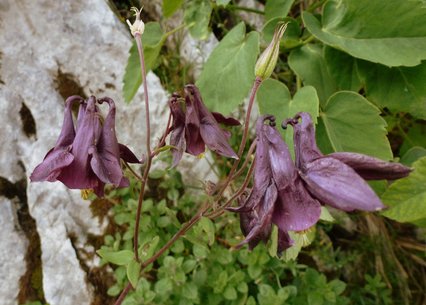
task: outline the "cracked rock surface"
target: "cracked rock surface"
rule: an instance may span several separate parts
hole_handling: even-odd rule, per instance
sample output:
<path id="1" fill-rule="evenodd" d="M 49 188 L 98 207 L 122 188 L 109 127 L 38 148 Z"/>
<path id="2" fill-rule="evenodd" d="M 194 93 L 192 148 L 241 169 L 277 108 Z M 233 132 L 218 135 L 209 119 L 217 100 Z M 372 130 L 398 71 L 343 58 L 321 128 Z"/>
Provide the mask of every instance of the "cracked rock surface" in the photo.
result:
<path id="1" fill-rule="evenodd" d="M 126 29 L 113 14 L 105 0 L 92 0 L 58 1 L 0 0 L 0 109 L 2 146 L 0 150 L 0 176 L 9 186 L 20 180 L 25 181 L 34 168 L 54 144 L 59 134 L 62 122 L 65 98 L 72 94 L 103 96 L 108 96 L 114 99 L 117 105 L 117 132 L 120 142 L 133 148 L 138 156 L 142 156 L 145 141 L 143 100 L 142 87 L 131 105 L 124 105 L 121 96 L 122 79 L 131 41 Z M 0 194 L 0 268 L 0 304 L 11 305 L 20 303 L 18 295 L 22 295 L 19 282 L 26 272 L 26 255 L 31 256 L 29 242 L 17 217 L 18 205 L 25 204 L 36 225 L 36 233 L 39 237 L 41 250 L 42 282 L 45 301 L 51 305 L 91 304 L 93 299 L 93 288 L 81 266 L 74 244 L 84 245 L 88 234 L 102 234 L 103 226 L 92 216 L 88 202 L 81 199 L 80 192 L 67 190 L 62 183 L 27 183 L 25 202 L 8 198 L 8 187 L 2 188 Z M 153 139 L 158 138 L 167 119 L 165 115 L 167 95 L 156 76 L 150 72 L 148 79 L 152 107 Z M 76 236 L 77 240 L 72 240 L 71 236 Z"/>

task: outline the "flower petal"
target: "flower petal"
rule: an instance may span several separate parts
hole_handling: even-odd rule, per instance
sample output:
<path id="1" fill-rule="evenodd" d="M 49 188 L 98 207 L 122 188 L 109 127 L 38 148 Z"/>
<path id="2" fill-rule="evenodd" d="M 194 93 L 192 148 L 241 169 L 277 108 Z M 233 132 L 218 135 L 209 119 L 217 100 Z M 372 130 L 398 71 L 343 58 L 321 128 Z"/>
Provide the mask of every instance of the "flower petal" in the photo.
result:
<path id="1" fill-rule="evenodd" d="M 363 179 L 370 180 L 380 180 L 382 179 L 393 180 L 401 178 L 408 176 L 411 171 L 410 168 L 398 163 L 394 162 L 388 162 L 366 155 L 358 153 L 346 152 L 335 152 L 326 156 L 331 157 L 340 161 L 346 164 L 355 170 Z"/>
<path id="2" fill-rule="evenodd" d="M 302 180 L 299 177 L 295 182 L 286 188 L 279 191 L 278 199 L 273 215 L 272 221 L 283 231 L 301 231 L 307 229 L 316 224 L 320 216 L 321 210 L 321 206 L 319 202 L 311 197 L 303 184 Z"/>
<path id="3" fill-rule="evenodd" d="M 175 167 L 181 159 L 186 146 L 185 135 L 185 114 L 183 110 L 180 105 L 179 98 L 180 97 L 175 93 L 169 101 L 169 105 L 171 113 L 173 117 L 172 131 L 170 137 L 170 145 L 176 147 L 172 149 L 172 153 L 173 157 L 172 167 Z"/>
<path id="4" fill-rule="evenodd" d="M 245 240 L 236 246 L 238 248 L 247 243 L 249 243 L 249 250 L 253 249 L 261 240 L 267 241 L 270 235 L 271 229 L 271 221 L 273 213 L 276 200 L 278 195 L 276 187 L 272 183 L 268 188 L 263 199 L 263 203 L 259 205 L 257 210 L 250 212 L 246 212 L 253 218 L 250 222 L 248 227 L 245 228 L 245 231 L 249 230 L 249 232 L 246 236 Z"/>
<path id="5" fill-rule="evenodd" d="M 102 130 L 97 109 L 95 104 L 96 100 L 93 96 L 88 99 L 87 104 L 80 120 L 82 124 L 77 128 L 77 132 L 73 142 L 71 154 L 72 152 L 74 159 L 70 165 L 63 169 L 57 179 L 65 184 L 68 188 L 75 189 L 93 189 L 98 186 L 98 179 L 89 166 L 90 158 L 88 149 L 97 143 Z"/>
<path id="6" fill-rule="evenodd" d="M 216 121 L 218 122 L 216 123 L 223 124 L 229 126 L 240 126 L 241 124 L 238 120 L 231 117 L 226 117 L 222 114 L 217 112 L 211 112 L 211 113 Z"/>
<path id="7" fill-rule="evenodd" d="M 197 135 L 197 129 L 203 141 L 209 149 L 223 156 L 233 158 L 238 158 L 236 154 L 228 143 L 226 134 L 224 133 L 211 113 L 204 104 L 199 91 L 195 85 L 187 85 L 185 88 L 187 110 L 186 117 L 186 133 Z M 192 142 L 189 141 L 187 136 L 187 151 L 192 150 L 191 144 L 193 145 L 197 142 L 193 140 L 194 136 L 190 137 Z M 198 126 L 193 123 L 194 122 L 198 123 Z"/>
<path id="8" fill-rule="evenodd" d="M 330 205 L 338 209 L 349 211 L 355 210 L 374 211 L 385 208 L 376 194 L 362 178 L 350 167 L 336 159 L 328 157 L 323 157 L 307 164 L 306 170 L 301 173 L 302 179 L 306 182 L 308 190 L 312 194 L 323 203 Z"/>
<path id="9" fill-rule="evenodd" d="M 120 155 L 119 147 L 115 131 L 115 116 L 116 110 L 114 101 L 109 98 L 99 99 L 99 103 L 107 102 L 109 105 L 109 111 L 103 125 L 102 130 L 97 145 L 90 147 L 89 152 L 92 156 L 90 163 L 92 169 L 99 179 L 105 183 L 110 183 L 119 186 L 123 176 L 119 157 Z"/>
<path id="10" fill-rule="evenodd" d="M 143 163 L 143 160 L 139 160 L 135 155 L 126 145 L 119 143 L 118 142 L 119 150 L 119 154 L 120 158 L 128 163 Z"/>
<path id="11" fill-rule="evenodd" d="M 288 232 L 278 229 L 278 236 L 277 255 L 279 256 L 281 255 L 283 251 L 291 247 L 294 243 L 294 242 L 289 235 Z"/>
<path id="12" fill-rule="evenodd" d="M 69 151 L 70 148 L 61 148 L 57 149 L 53 148 L 47 154 L 44 159 L 42 163 L 35 168 L 30 176 L 30 180 L 33 182 L 43 181 L 47 181 L 54 182 L 61 172 L 62 168 L 68 166 L 74 159 L 74 157 Z"/>

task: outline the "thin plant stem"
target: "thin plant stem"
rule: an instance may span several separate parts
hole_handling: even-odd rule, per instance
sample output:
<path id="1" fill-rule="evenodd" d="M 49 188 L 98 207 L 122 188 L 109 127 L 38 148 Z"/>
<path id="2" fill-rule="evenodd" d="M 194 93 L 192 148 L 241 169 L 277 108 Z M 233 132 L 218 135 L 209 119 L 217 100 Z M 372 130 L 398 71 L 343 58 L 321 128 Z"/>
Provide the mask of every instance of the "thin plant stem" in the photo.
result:
<path id="1" fill-rule="evenodd" d="M 175 233 L 175 235 L 158 251 L 151 257 L 142 263 L 141 267 L 141 271 L 142 270 L 158 259 L 174 242 L 182 236 L 194 225 L 203 217 L 205 212 L 210 208 L 210 204 L 205 204 L 205 205 L 201 207 L 197 213 Z"/>
<path id="2" fill-rule="evenodd" d="M 240 168 L 237 173 L 236 172 L 232 178 L 232 180 L 234 180 L 242 174 L 244 170 L 247 166 L 250 160 L 255 148 L 256 148 L 257 142 L 258 141 L 253 141 L 247 153 L 247 155 L 245 160 Z"/>
<path id="3" fill-rule="evenodd" d="M 146 134 L 147 138 L 146 143 L 147 156 L 146 165 L 143 175 L 141 183 L 141 189 L 139 194 L 137 210 L 136 215 L 136 219 L 134 231 L 134 249 L 135 261 L 140 262 L 138 251 L 138 243 L 140 222 L 144 193 L 148 177 L 149 172 L 152 162 L 151 150 L 150 135 L 150 121 L 149 102 L 148 89 L 146 77 L 145 63 L 142 43 L 141 36 L 138 32 L 134 36 L 137 44 L 141 68 L 142 79 L 144 87 L 145 105 Z"/>
<path id="4" fill-rule="evenodd" d="M 235 5 L 228 5 L 227 8 L 229 8 L 231 10 L 242 11 L 246 11 L 246 12 L 258 14 L 263 15 L 266 13 L 263 11 L 252 8 L 239 6 Z"/>
<path id="5" fill-rule="evenodd" d="M 143 181 L 143 179 L 140 175 L 136 173 L 126 161 L 122 160 L 123 163 L 126 167 L 139 181 Z"/>
<path id="6" fill-rule="evenodd" d="M 236 193 L 222 206 L 217 210 L 207 214 L 204 216 L 211 218 L 211 219 L 216 218 L 221 215 L 223 214 L 224 210 L 232 204 L 232 202 L 242 194 L 248 185 L 255 167 L 255 162 L 253 162 L 250 167 L 248 172 L 243 183 Z"/>
<path id="7" fill-rule="evenodd" d="M 129 282 L 122 292 L 121 293 L 119 297 L 114 304 L 115 305 L 121 305 L 127 295 L 132 288 L 133 288 L 130 282 Z"/>
<path id="8" fill-rule="evenodd" d="M 251 93 L 250 95 L 249 102 L 245 119 L 244 124 L 244 129 L 242 139 L 239 147 L 238 154 L 238 159 L 235 160 L 226 180 L 221 186 L 221 188 L 216 198 L 220 198 L 229 184 L 237 168 L 246 144 L 248 136 L 250 121 L 251 114 L 256 94 L 259 87 L 263 80 L 257 76 L 252 87 Z"/>

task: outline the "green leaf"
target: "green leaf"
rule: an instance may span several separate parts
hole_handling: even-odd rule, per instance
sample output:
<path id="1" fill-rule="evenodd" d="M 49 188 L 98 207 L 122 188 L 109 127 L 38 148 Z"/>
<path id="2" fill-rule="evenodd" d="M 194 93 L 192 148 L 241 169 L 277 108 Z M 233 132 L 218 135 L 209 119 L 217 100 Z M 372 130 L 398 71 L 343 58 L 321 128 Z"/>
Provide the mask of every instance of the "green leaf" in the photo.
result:
<path id="1" fill-rule="evenodd" d="M 387 0 L 385 6 L 383 0 L 331 0 L 326 3 L 323 9 L 323 14 L 321 23 L 313 14 L 306 11 L 302 13 L 303 22 L 309 31 L 318 39 L 324 43 L 344 51 L 355 57 L 389 66 L 417 66 L 421 60 L 426 59 L 426 27 L 424 26 L 426 18 L 426 9 L 423 2 L 419 0 L 409 1 Z"/>
<path id="2" fill-rule="evenodd" d="M 131 260 L 129 264 L 127 266 L 127 277 L 133 288 L 136 288 L 139 279 L 141 267 L 140 263 L 134 260 Z"/>
<path id="3" fill-rule="evenodd" d="M 115 252 L 111 252 L 110 250 L 104 249 L 100 249 L 96 251 L 98 255 L 99 255 L 105 260 L 111 263 L 118 265 L 127 265 L 133 259 L 134 255 L 132 251 L 128 250 L 123 250 Z"/>
<path id="4" fill-rule="evenodd" d="M 320 115 L 326 132 L 331 145 L 334 151 L 345 151 L 362 153 L 386 160 L 391 160 L 393 157 L 389 142 L 386 136 L 386 123 L 380 115 L 380 111 L 373 105 L 360 95 L 356 93 L 347 91 L 341 91 L 331 96 Z"/>
<path id="5" fill-rule="evenodd" d="M 215 226 L 212 220 L 206 217 L 202 217 L 199 223 L 203 230 L 207 235 L 210 247 L 212 244 L 213 246 L 213 244 L 215 240 Z"/>
<path id="6" fill-rule="evenodd" d="M 273 18 L 278 17 L 286 17 L 288 14 L 294 2 L 294 0 L 267 0 L 265 7 L 265 22 L 268 21 Z"/>
<path id="7" fill-rule="evenodd" d="M 242 21 L 230 31 L 220 42 L 213 51 L 205 64 L 202 72 L 196 84 L 200 90 L 205 103 L 211 110 L 224 113 L 228 113 L 235 109 L 243 100 L 247 96 L 255 78 L 254 69 L 257 57 L 259 53 L 259 36 L 257 32 L 251 32 L 245 36 L 245 25 Z"/>
<path id="8" fill-rule="evenodd" d="M 146 73 L 153 69 L 162 46 L 167 36 L 163 34 L 163 32 L 158 22 L 150 22 L 145 24 L 145 30 L 142 36 L 142 41 L 144 52 L 145 67 Z M 123 93 L 125 102 L 129 103 L 133 98 L 142 83 L 141 71 L 139 57 L 136 43 L 134 40 L 129 52 L 130 53 L 123 79 Z"/>
<path id="9" fill-rule="evenodd" d="M 207 38 L 209 34 L 209 25 L 212 8 L 210 0 L 193 0 L 188 2 L 185 11 L 184 18 L 185 24 L 189 26 L 189 31 L 191 35 L 196 39 L 202 40 Z"/>
<path id="10" fill-rule="evenodd" d="M 185 0 L 163 0 L 163 6 L 162 6 L 164 18 L 165 17 L 167 18 L 173 15 L 182 5 L 184 1 Z"/>
<path id="11" fill-rule="evenodd" d="M 384 204 L 390 208 L 381 213 L 382 215 L 400 222 L 415 222 L 424 221 L 426 217 L 426 156 L 413 164 L 414 170 L 408 177 L 395 181 L 386 191 L 381 198 Z"/>
<path id="12" fill-rule="evenodd" d="M 154 253 L 158 245 L 160 239 L 159 236 L 155 236 L 154 238 L 144 241 L 139 247 L 138 251 L 140 255 L 141 260 L 145 260 L 151 257 Z"/>
<path id="13" fill-rule="evenodd" d="M 333 80 L 338 90 L 359 91 L 362 87 L 362 81 L 358 65 L 358 60 L 355 58 L 345 53 L 330 47 L 325 47 L 323 54 L 327 67 L 329 74 Z M 373 66 L 375 65 L 369 63 Z"/>
<path id="14" fill-rule="evenodd" d="M 374 65 L 364 62 L 359 62 L 360 72 L 365 79 L 365 89 L 367 98 L 383 109 L 385 107 L 394 112 L 408 112 L 418 118 L 426 119 L 426 61 L 415 67 L 398 67 L 390 68 L 380 65 Z"/>
<path id="15" fill-rule="evenodd" d="M 216 4 L 219 6 L 224 6 L 228 5 L 231 0 L 216 0 Z"/>
<path id="16" fill-rule="evenodd" d="M 400 155 L 402 155 L 406 153 L 410 148 L 415 147 L 421 147 L 426 148 L 426 136 L 425 138 L 426 130 L 426 126 L 422 124 L 415 124 L 410 128 L 405 136 L 405 138 L 403 143 L 400 149 Z"/>
<path id="17" fill-rule="evenodd" d="M 321 104 L 324 104 L 333 93 L 337 91 L 337 86 L 328 69 L 323 55 L 323 51 L 321 47 L 313 44 L 309 44 L 294 50 L 289 54 L 288 63 L 290 67 L 303 81 L 304 85 L 309 85 L 315 87 Z"/>
<path id="18" fill-rule="evenodd" d="M 401 157 L 400 162 L 405 165 L 410 166 L 416 161 L 421 158 L 426 156 L 426 149 L 422 147 L 416 146 L 415 146 L 411 148 Z"/>
<path id="19" fill-rule="evenodd" d="M 297 113 L 302 111 L 310 113 L 315 123 L 319 113 L 319 101 L 315 89 L 309 85 L 298 90 L 292 100 L 289 91 L 285 84 L 273 79 L 266 79 L 261 85 L 257 94 L 257 99 L 259 106 L 260 114 L 271 114 L 276 116 L 277 127 L 283 136 L 293 156 L 294 156 L 293 141 L 293 131 L 291 127 L 284 130 L 280 127 L 282 121 L 287 118 L 292 117 Z"/>
<path id="20" fill-rule="evenodd" d="M 235 288 L 231 286 L 228 286 L 223 293 L 224 298 L 227 300 L 236 300 L 237 298 L 237 292 Z"/>

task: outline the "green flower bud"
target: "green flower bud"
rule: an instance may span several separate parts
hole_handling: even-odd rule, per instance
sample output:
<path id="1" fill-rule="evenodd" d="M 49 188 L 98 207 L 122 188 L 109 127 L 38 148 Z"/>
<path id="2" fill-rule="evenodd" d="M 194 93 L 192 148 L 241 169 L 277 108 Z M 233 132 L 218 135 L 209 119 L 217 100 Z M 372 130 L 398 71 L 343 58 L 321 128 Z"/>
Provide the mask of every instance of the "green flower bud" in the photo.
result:
<path id="1" fill-rule="evenodd" d="M 255 75 L 263 80 L 264 80 L 270 77 L 276 65 L 278 58 L 279 53 L 280 41 L 287 27 L 287 23 L 278 23 L 274 33 L 273 39 L 268 46 L 263 52 L 260 56 L 256 64 L 255 69 Z"/>

